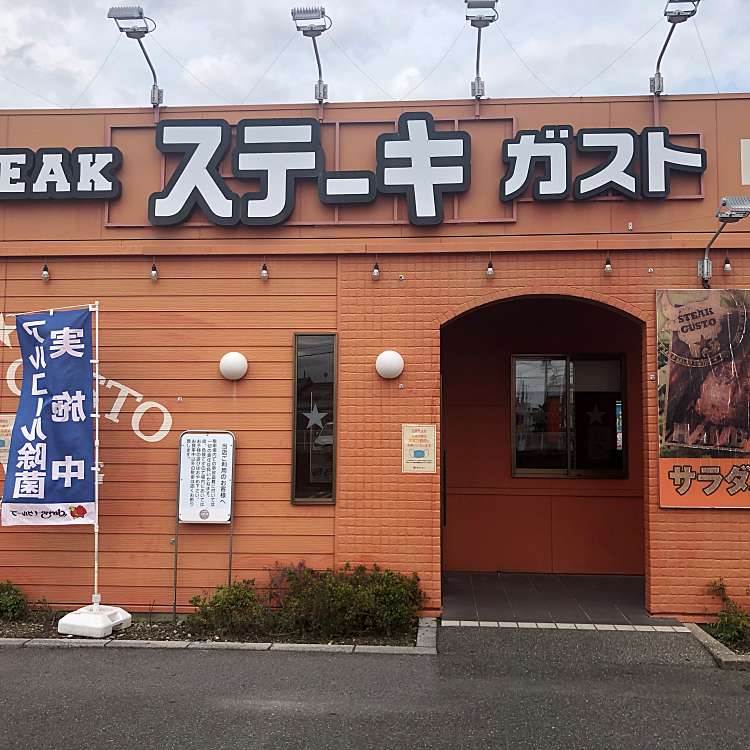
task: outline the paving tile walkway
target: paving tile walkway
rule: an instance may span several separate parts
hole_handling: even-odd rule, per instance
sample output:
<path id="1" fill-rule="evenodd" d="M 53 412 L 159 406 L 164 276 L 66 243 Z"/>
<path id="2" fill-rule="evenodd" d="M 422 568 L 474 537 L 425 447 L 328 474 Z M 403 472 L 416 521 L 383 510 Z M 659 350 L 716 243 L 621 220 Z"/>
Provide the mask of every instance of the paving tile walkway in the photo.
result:
<path id="1" fill-rule="evenodd" d="M 587 623 L 640 626 L 675 625 L 677 621 L 650 616 L 644 607 L 645 586 L 643 577 L 603 575 L 597 576 L 508 573 L 471 573 L 449 572 L 443 574 L 443 619 L 459 621 L 493 621 L 551 623 Z"/>

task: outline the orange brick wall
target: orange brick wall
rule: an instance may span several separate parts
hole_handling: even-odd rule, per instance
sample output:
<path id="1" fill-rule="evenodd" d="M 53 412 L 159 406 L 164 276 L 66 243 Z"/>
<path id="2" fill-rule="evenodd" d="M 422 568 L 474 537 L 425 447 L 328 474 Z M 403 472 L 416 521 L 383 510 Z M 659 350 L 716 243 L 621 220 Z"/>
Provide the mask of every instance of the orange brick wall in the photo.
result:
<path id="1" fill-rule="evenodd" d="M 715 609 L 715 601 L 705 594 L 706 583 L 723 575 L 731 593 L 747 604 L 746 586 L 750 583 L 750 511 L 659 510 L 657 472 L 658 431 L 656 382 L 648 379 L 656 373 L 655 289 L 696 287 L 696 251 L 613 252 L 614 275 L 603 275 L 603 252 L 547 252 L 494 254 L 495 279 L 485 278 L 486 254 L 380 255 L 381 281 L 371 281 L 372 256 L 339 257 L 339 426 L 335 556 L 338 562 L 378 562 L 407 571 L 417 570 L 425 585 L 431 609 L 440 607 L 440 476 L 401 475 L 400 425 L 405 422 L 440 422 L 440 326 L 460 313 L 495 300 L 535 294 L 576 296 L 613 306 L 645 322 L 643 383 L 646 435 L 644 439 L 647 601 L 650 611 L 661 614 L 701 615 Z M 374 361 L 379 351 L 392 347 L 403 354 L 407 366 L 399 381 L 382 381 L 374 371 Z M 744 252 L 733 252 L 734 275 L 724 278 L 719 270 L 714 286 L 746 287 L 750 284 L 750 269 L 743 262 Z"/>

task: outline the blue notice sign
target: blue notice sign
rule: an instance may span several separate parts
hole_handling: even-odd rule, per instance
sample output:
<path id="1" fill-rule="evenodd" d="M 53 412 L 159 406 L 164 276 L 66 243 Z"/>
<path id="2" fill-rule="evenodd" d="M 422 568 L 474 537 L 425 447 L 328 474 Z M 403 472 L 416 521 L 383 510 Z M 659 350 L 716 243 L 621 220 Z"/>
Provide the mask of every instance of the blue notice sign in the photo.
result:
<path id="1" fill-rule="evenodd" d="M 23 379 L 20 399 L 12 434 L 4 487 L 1 518 L 4 525 L 93 524 L 96 518 L 93 415 L 95 411 L 92 362 L 92 314 L 89 308 L 20 315 L 16 318 L 16 328 L 23 361 Z"/>

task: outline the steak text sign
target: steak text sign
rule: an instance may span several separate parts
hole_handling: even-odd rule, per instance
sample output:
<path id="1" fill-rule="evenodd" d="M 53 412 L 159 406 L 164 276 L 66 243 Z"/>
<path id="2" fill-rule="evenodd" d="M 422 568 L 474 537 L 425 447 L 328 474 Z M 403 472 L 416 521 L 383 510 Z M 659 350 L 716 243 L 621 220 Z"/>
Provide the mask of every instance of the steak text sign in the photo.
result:
<path id="1" fill-rule="evenodd" d="M 242 120 L 237 125 L 237 144 L 231 154 L 233 177 L 258 182 L 261 188 L 238 195 L 231 190 L 218 169 L 231 147 L 231 126 L 224 120 L 164 120 L 157 125 L 156 147 L 165 154 L 181 153 L 182 159 L 163 190 L 149 197 L 149 222 L 155 225 L 176 225 L 185 221 L 197 206 L 216 225 L 277 225 L 287 220 L 294 210 L 296 185 L 299 180 L 316 180 L 320 202 L 330 205 L 373 203 L 379 195 L 399 194 L 404 197 L 410 222 L 415 225 L 436 225 L 444 222 L 443 195 L 466 192 L 471 188 L 471 135 L 464 131 L 438 130 L 432 114 L 425 112 L 402 113 L 396 133 L 379 134 L 375 143 L 376 171 L 327 171 L 319 121 L 309 118 Z M 672 172 L 703 173 L 707 166 L 707 154 L 703 148 L 690 148 L 673 143 L 667 128 L 647 127 L 639 134 L 628 128 L 583 129 L 577 132 L 570 125 L 554 125 L 535 130 L 520 130 L 514 138 L 498 144 L 499 201 L 511 202 L 531 190 L 536 201 L 586 200 L 602 195 L 619 195 L 632 200 L 666 198 L 669 193 Z M 601 155 L 601 164 L 574 178 L 571 172 L 574 152 Z"/>
<path id="2" fill-rule="evenodd" d="M 94 524 L 96 515 L 93 419 L 92 325 L 90 309 L 79 309 L 21 315 L 17 316 L 17 331 L 23 362 L 23 380 L 20 399 L 12 434 L 2 504 L 2 525 L 69 524 Z"/>
<path id="3" fill-rule="evenodd" d="M 431 226 L 444 222 L 444 196 L 470 191 L 472 173 L 472 137 L 467 131 L 448 129 L 428 112 L 410 112 L 400 115 L 395 132 L 380 133 L 371 144 L 376 169 L 327 170 L 321 123 L 313 118 L 243 119 L 234 126 L 222 119 L 161 120 L 156 126 L 156 148 L 163 154 L 181 157 L 162 190 L 151 194 L 148 200 L 148 223 L 157 226 L 172 226 L 186 222 L 197 208 L 216 226 L 267 226 L 283 224 L 293 214 L 298 181 L 315 181 L 320 202 L 331 206 L 373 204 L 380 195 L 402 195 L 411 224 Z M 536 201 L 588 200 L 607 194 L 637 200 L 664 199 L 670 194 L 672 173 L 702 174 L 707 168 L 706 150 L 675 144 L 667 127 L 648 127 L 638 133 L 629 128 L 576 128 L 555 123 L 536 130 L 519 130 L 512 139 L 498 139 L 495 152 L 479 156 L 497 163 L 498 202 L 509 203 L 529 193 Z M 0 149 L 0 199 L 116 199 L 122 188 L 116 174 L 122 164 L 122 155 L 116 147 L 88 147 L 84 148 Z M 572 174 L 576 154 L 592 156 L 597 164 L 580 175 Z M 226 178 L 250 182 L 246 191 L 233 191 Z M 231 162 L 231 176 L 220 170 L 225 159 Z"/>

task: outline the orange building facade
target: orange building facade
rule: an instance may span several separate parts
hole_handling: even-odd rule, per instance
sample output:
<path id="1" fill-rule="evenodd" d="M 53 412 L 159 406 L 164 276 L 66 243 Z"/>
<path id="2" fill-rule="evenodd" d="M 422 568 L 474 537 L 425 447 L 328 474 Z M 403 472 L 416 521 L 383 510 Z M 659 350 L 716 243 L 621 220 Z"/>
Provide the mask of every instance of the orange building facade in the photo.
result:
<path id="1" fill-rule="evenodd" d="M 20 356 L 11 313 L 100 301 L 101 377 L 101 587 L 104 601 L 136 611 L 183 609 L 192 596 L 227 582 L 229 526 L 181 524 L 175 584 L 176 502 L 181 432 L 230 430 L 236 437 L 231 576 L 263 581 L 274 564 L 303 562 L 317 568 L 362 562 L 420 574 L 429 610 L 440 611 L 442 571 L 481 571 L 644 575 L 649 612 L 698 619 L 717 609 L 705 586 L 720 576 L 746 605 L 750 571 L 750 510 L 739 507 L 666 507 L 660 496 L 657 290 L 697 290 L 696 264 L 712 234 L 721 197 L 750 191 L 750 148 L 750 95 L 664 97 L 656 121 L 651 98 L 504 100 L 308 106 L 164 109 L 155 117 L 151 110 L 0 112 L 0 156 L 31 148 L 28 191 L 39 177 L 40 149 L 66 149 L 72 165 L 77 148 L 117 148 L 120 195 L 31 196 L 0 200 L 0 264 L 4 337 L 0 413 L 11 419 L 17 404 Z M 90 601 L 92 542 L 90 527 L 0 527 L 0 577 L 18 584 L 32 597 L 69 610 Z M 220 217 L 201 205 L 158 217 L 152 196 L 171 196 L 185 151 L 168 153 L 169 122 L 218 122 L 228 138 L 203 189 L 236 196 L 235 215 Z M 321 143 L 314 169 L 302 157 L 282 211 L 252 223 L 253 213 L 275 190 L 256 148 L 247 134 L 278 119 L 287 127 L 318 123 Z M 331 465 L 304 464 L 305 482 L 329 480 L 333 492 L 299 498 L 301 433 L 312 423 L 301 421 L 297 400 L 306 398 L 295 336 L 334 335 L 333 368 L 315 420 L 325 412 L 309 451 L 329 452 Z M 444 215 L 424 221 L 424 196 L 388 186 L 387 168 L 409 170 L 409 158 L 379 135 L 408 142 L 407 113 L 434 117 L 436 150 L 427 160 L 447 180 L 432 195 Z M 579 194 L 576 178 L 597 173 L 615 147 L 587 149 L 580 133 L 631 133 L 636 149 L 619 174 L 639 184 L 635 196 L 605 184 L 598 193 Z M 726 230 L 714 252 L 713 288 L 750 289 L 747 225 Z M 655 167 L 644 155 L 647 141 L 661 127 L 669 132 L 661 146 L 704 157 L 702 168 L 668 167 L 665 195 L 648 194 Z M 403 425 L 435 425 L 435 470 L 412 473 L 404 462 Z M 221 377 L 218 360 L 232 350 L 248 357 L 248 374 L 235 383 Z M 531 156 L 526 183 L 512 191 L 512 170 L 522 171 L 521 134 L 554 156 Z M 397 379 L 380 378 L 374 361 L 385 349 L 400 352 L 406 365 Z M 545 196 L 542 183 L 555 190 L 556 159 L 564 150 L 569 168 L 563 192 Z M 25 171 L 10 174 L 0 162 L 0 188 L 23 182 Z M 344 201 L 336 190 L 351 187 L 359 179 L 358 200 Z M 60 176 L 50 167 L 48 189 L 59 187 Z M 732 276 L 721 273 L 725 252 L 731 257 Z M 456 140 L 463 141 L 462 166 L 455 159 Z"/>

